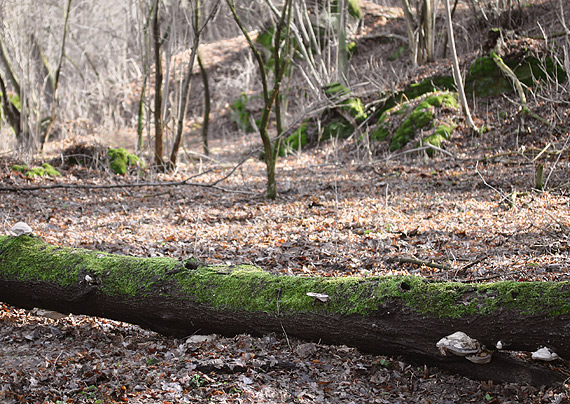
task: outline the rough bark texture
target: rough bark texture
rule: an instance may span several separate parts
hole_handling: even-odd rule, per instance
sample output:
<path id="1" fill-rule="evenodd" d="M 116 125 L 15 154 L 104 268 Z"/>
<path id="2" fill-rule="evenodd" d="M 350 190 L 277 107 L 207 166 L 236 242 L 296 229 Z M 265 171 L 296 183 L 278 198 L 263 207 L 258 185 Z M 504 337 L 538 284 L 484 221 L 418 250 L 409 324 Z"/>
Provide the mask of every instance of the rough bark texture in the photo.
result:
<path id="1" fill-rule="evenodd" d="M 565 358 L 570 357 L 570 295 L 568 283 L 498 283 L 490 285 L 469 285 L 457 283 L 431 283 L 415 277 L 335 278 L 309 278 L 271 275 L 254 267 L 206 267 L 192 260 L 179 261 L 166 258 L 136 258 L 80 249 L 62 248 L 47 244 L 37 237 L 22 236 L 16 237 L 0 237 L 0 301 L 25 308 L 39 307 L 65 312 L 100 316 L 137 324 L 167 335 L 186 336 L 195 333 L 233 335 L 244 333 L 261 335 L 273 332 L 331 344 L 346 344 L 367 352 L 400 356 L 415 363 L 432 365 L 474 378 L 485 380 L 527 382 L 537 385 L 557 383 L 567 378 L 562 361 L 549 365 L 533 362 L 521 355 L 515 356 L 508 352 L 494 352 L 491 363 L 479 366 L 455 355 L 442 356 L 435 344 L 441 337 L 460 330 L 491 349 L 499 339 L 510 350 L 532 351 L 546 345 Z M 326 293 L 331 299 L 324 303 L 306 295 L 307 292 Z"/>

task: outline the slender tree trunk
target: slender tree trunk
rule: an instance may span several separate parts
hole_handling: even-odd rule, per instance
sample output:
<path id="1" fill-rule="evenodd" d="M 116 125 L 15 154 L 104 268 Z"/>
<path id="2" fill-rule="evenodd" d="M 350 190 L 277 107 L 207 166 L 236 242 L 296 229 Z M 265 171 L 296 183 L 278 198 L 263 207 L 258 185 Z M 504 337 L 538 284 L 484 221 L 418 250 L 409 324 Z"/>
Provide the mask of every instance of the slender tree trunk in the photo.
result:
<path id="1" fill-rule="evenodd" d="M 19 83 L 15 76 L 5 48 L 0 36 L 0 59 L 4 66 L 4 70 L 15 92 L 18 96 L 22 97 L 22 91 Z"/>
<path id="2" fill-rule="evenodd" d="M 144 123 L 144 110 L 146 93 L 146 89 L 148 77 L 148 72 L 144 77 L 142 85 L 141 93 L 139 99 L 138 105 L 137 126 L 137 151 L 142 151 L 144 143 L 143 141 Z"/>
<path id="3" fill-rule="evenodd" d="M 194 11 L 194 27 L 193 32 L 194 36 L 191 48 L 191 53 L 186 72 L 182 85 L 182 93 L 177 118 L 176 133 L 170 156 L 169 165 L 169 169 L 172 170 L 176 167 L 178 152 L 181 144 L 184 127 L 184 123 L 190 92 L 191 82 L 193 74 L 193 69 L 199 44 L 201 8 L 200 0 L 196 0 L 196 3 Z"/>
<path id="4" fill-rule="evenodd" d="M 454 78 L 458 91 L 467 122 L 470 128 L 475 131 L 479 131 L 471 116 L 464 89 L 464 87 L 456 51 L 450 6 L 449 0 L 444 0 L 446 10 L 448 35 L 449 39 L 449 44 L 451 48 L 453 63 L 453 72 Z"/>
<path id="5" fill-rule="evenodd" d="M 209 154 L 208 137 L 209 127 L 209 123 L 211 107 L 211 99 L 208 79 L 208 75 L 202 60 L 200 53 L 198 53 L 197 58 L 199 66 L 204 89 L 204 110 L 202 130 L 202 140 L 204 153 L 207 157 Z"/>
<path id="6" fill-rule="evenodd" d="M 338 79 L 339 82 L 346 86 L 348 78 L 348 61 L 346 33 L 346 7 L 345 0 L 339 0 L 339 6 L 338 13 L 339 11 L 338 26 L 338 36 L 337 57 Z"/>
<path id="7" fill-rule="evenodd" d="M 226 0 L 234 19 L 247 40 L 257 62 L 259 71 L 261 77 L 264 105 L 261 121 L 259 128 L 260 135 L 264 148 L 267 177 L 267 190 L 266 194 L 269 199 L 275 199 L 277 195 L 276 176 L 276 162 L 278 153 L 271 141 L 268 130 L 269 118 L 275 102 L 279 100 L 279 90 L 283 76 L 289 62 L 290 40 L 290 31 L 292 8 L 292 0 L 287 0 L 284 4 L 278 24 L 275 31 L 274 48 L 279 49 L 279 45 L 281 41 L 281 32 L 286 23 L 287 24 L 286 43 L 285 47 L 286 51 L 284 55 L 277 51 L 275 59 L 276 71 L 273 87 L 269 90 L 266 67 L 263 58 L 253 42 L 248 32 L 238 16 L 232 0 Z"/>
<path id="8" fill-rule="evenodd" d="M 154 5 L 152 24 L 152 33 L 154 48 L 155 70 L 155 84 L 154 107 L 155 141 L 155 145 L 154 162 L 158 170 L 164 170 L 163 149 L 163 134 L 162 111 L 162 85 L 163 79 L 161 49 L 162 41 L 160 33 L 159 10 L 160 0 L 155 0 Z"/>

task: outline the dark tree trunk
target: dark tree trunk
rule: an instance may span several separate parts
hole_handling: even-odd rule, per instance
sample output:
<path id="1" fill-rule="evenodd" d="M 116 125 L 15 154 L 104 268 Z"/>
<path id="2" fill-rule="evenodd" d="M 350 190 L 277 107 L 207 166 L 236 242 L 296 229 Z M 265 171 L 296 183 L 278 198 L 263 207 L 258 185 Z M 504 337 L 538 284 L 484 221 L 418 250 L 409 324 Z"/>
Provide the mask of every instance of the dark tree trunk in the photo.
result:
<path id="1" fill-rule="evenodd" d="M 161 52 L 162 40 L 160 32 L 159 9 L 160 5 L 160 1 L 154 1 L 154 6 L 152 24 L 152 36 L 154 47 L 155 79 L 154 110 L 155 138 L 155 145 L 154 162 L 160 172 L 164 170 L 163 147 L 163 133 L 162 110 L 162 82 L 163 78 L 162 67 L 162 59 Z"/>
<path id="2" fill-rule="evenodd" d="M 441 354 L 435 344 L 439 339 L 456 331 L 463 331 L 492 350 L 499 339 L 508 350 L 532 351 L 545 345 L 566 359 L 570 357 L 570 283 L 526 282 L 501 282 L 484 285 L 430 282 L 417 277 L 326 278 L 271 275 L 255 267 L 205 266 L 193 260 L 178 261 L 170 258 L 136 258 L 80 249 L 64 248 L 44 243 L 39 237 L 0 237 L 0 301 L 24 308 L 40 307 L 65 312 L 100 316 L 133 323 L 161 333 L 180 337 L 196 333 L 217 333 L 228 336 L 244 333 L 255 335 L 286 332 L 290 336 L 332 344 L 346 344 L 367 352 L 398 356 L 415 363 L 431 365 L 473 378 L 503 382 L 527 382 L 537 385 L 559 383 L 569 375 L 562 359 L 550 365 L 531 361 L 529 353 L 514 355 L 509 351 L 495 351 L 489 364 L 474 364 L 461 357 Z M 326 294 L 325 302 L 309 296 L 308 292 Z"/>

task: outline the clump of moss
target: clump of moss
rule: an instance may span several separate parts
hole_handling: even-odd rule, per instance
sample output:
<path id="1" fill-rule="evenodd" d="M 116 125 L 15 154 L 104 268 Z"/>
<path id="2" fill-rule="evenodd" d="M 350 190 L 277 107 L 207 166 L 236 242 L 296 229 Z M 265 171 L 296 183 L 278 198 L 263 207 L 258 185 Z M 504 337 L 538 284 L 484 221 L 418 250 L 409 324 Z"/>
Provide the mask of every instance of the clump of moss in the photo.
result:
<path id="1" fill-rule="evenodd" d="M 365 111 L 364 106 L 360 98 L 352 96 L 352 91 L 340 83 L 335 82 L 325 87 L 325 93 L 332 101 L 336 103 L 336 108 L 340 108 L 354 118 L 357 122 L 361 122 L 362 120 L 366 119 L 367 115 Z"/>
<path id="2" fill-rule="evenodd" d="M 370 139 L 380 141 L 389 140 L 389 150 L 392 151 L 398 150 L 406 145 L 415 137 L 417 132 L 422 129 L 425 130 L 434 126 L 433 123 L 442 108 L 459 110 L 459 106 L 456 93 L 446 92 L 433 93 L 422 98 L 411 100 L 384 112 L 381 116 L 377 123 L 377 127 L 371 132 Z M 452 130 L 450 124 L 445 127 L 439 125 L 433 132 L 422 139 L 422 143 L 429 143 L 435 146 L 440 147 L 443 141 L 448 138 Z"/>
<path id="3" fill-rule="evenodd" d="M 440 148 L 442 147 L 444 141 L 448 139 L 456 126 L 455 124 L 451 123 L 449 125 L 443 124 L 439 125 L 432 134 L 424 137 L 420 142 L 421 145 L 426 145 L 428 144 Z M 430 148 L 426 150 L 428 156 L 432 157 L 434 153 L 434 148 Z"/>
<path id="4" fill-rule="evenodd" d="M 141 161 L 139 157 L 130 153 L 123 148 L 118 148 L 114 149 L 108 149 L 109 164 L 111 169 L 114 173 L 122 175 L 126 174 L 128 167 L 144 166 L 143 162 Z"/>
<path id="5" fill-rule="evenodd" d="M 514 91 L 512 83 L 510 79 L 506 78 L 491 57 L 485 56 L 477 59 L 469 68 L 465 83 L 465 87 L 467 92 L 479 97 L 496 96 Z M 562 67 L 550 57 L 547 57 L 542 60 L 533 56 L 529 57 L 513 56 L 506 56 L 502 59 L 508 67 L 512 70 L 520 81 L 528 87 L 533 87 L 537 82 L 547 80 L 547 78 L 555 78 L 560 82 L 566 81 L 566 73 Z"/>
<path id="6" fill-rule="evenodd" d="M 51 177 L 60 177 L 62 174 L 51 165 L 47 163 L 43 163 L 41 166 L 37 166 L 29 168 L 26 164 L 20 165 L 13 165 L 12 168 L 15 172 L 16 171 L 23 173 L 26 177 L 31 178 L 48 176 Z"/>

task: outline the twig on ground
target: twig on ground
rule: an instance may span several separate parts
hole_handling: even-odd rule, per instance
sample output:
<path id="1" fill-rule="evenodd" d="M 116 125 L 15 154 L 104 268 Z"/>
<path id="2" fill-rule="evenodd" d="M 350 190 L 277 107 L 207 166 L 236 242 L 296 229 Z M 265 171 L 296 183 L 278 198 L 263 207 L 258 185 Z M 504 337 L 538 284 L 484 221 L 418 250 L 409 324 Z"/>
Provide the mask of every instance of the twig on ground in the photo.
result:
<path id="1" fill-rule="evenodd" d="M 424 150 L 433 149 L 441 152 L 455 159 L 454 155 L 448 151 L 437 146 L 429 144 L 427 144 L 413 149 L 405 150 L 405 151 L 387 156 L 383 161 L 387 161 L 393 158 L 394 158 L 407 154 L 415 152 L 419 152 Z"/>
<path id="2" fill-rule="evenodd" d="M 160 182 L 144 182 L 132 183 L 110 184 L 61 184 L 41 185 L 25 187 L 0 187 L 0 191 L 8 192 L 31 191 L 54 189 L 102 189 L 125 188 L 145 187 L 164 186 L 189 186 L 211 188 L 227 192 L 249 194 L 256 194 L 250 191 L 233 190 L 217 186 L 217 184 L 226 179 L 244 162 L 242 161 L 231 170 L 228 174 L 212 183 L 205 184 L 189 182 L 188 181 L 194 178 L 204 175 L 209 172 L 213 171 L 213 169 L 191 176 L 183 180 L 178 181 Z"/>
<path id="3" fill-rule="evenodd" d="M 488 256 L 486 254 L 481 257 L 467 264 L 460 268 L 456 271 L 454 276 L 457 277 L 457 275 L 463 274 L 466 270 L 472 267 L 485 260 Z"/>
<path id="4" fill-rule="evenodd" d="M 435 262 L 431 261 L 420 260 L 415 258 L 409 257 L 398 257 L 394 259 L 396 262 L 405 263 L 409 263 L 417 265 L 424 265 L 429 267 L 443 270 L 447 270 L 449 271 L 454 269 L 446 265 L 440 264 L 439 264 Z"/>

